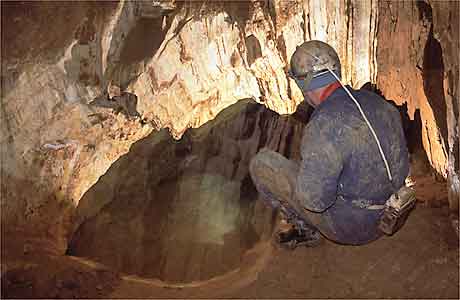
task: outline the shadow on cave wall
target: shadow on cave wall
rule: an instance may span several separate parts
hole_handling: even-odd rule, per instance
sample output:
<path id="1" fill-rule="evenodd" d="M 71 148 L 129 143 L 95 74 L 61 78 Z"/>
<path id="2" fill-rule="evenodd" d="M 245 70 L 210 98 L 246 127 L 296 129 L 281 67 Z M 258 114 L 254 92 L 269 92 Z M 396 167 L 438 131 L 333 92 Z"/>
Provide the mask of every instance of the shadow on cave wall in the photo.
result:
<path id="1" fill-rule="evenodd" d="M 105 78 L 117 85 L 123 90 L 143 71 L 142 68 L 145 62 L 156 54 L 165 39 L 166 34 L 170 28 L 175 15 L 179 12 L 179 8 L 172 11 L 159 12 L 158 15 L 144 16 L 141 15 L 126 36 L 122 33 L 121 37 L 122 43 L 118 61 L 111 67 L 106 70 Z M 126 25 L 120 21 L 115 27 L 114 32 L 124 32 L 121 27 Z M 113 39 L 110 46 L 110 50 L 118 47 L 116 39 Z M 138 2 L 134 4 L 140 7 L 144 2 Z M 141 7 L 137 9 L 141 12 Z"/>
<path id="2" fill-rule="evenodd" d="M 105 77 L 124 89 L 141 73 L 144 71 L 141 64 L 150 58 L 156 55 L 163 42 L 165 46 L 177 36 L 185 25 L 192 20 L 200 19 L 204 16 L 208 16 L 225 11 L 228 15 L 226 21 L 237 26 L 244 32 L 245 23 L 249 20 L 253 12 L 253 4 L 248 1 L 177 1 L 175 9 L 156 17 L 141 17 L 129 32 L 126 37 L 122 36 L 123 43 L 119 61 L 116 66 L 107 71 Z M 173 19 L 181 12 L 185 12 L 183 18 L 178 21 L 170 39 L 165 41 L 166 33 L 171 29 Z M 122 32 L 119 26 L 125 26 L 121 21 L 116 27 L 114 32 Z M 118 46 L 113 41 L 110 47 L 111 49 Z M 157 55 L 161 56 L 162 52 Z"/>
<path id="3" fill-rule="evenodd" d="M 144 124 L 141 115 L 137 109 L 138 98 L 135 94 L 128 92 L 121 92 L 120 95 L 117 95 L 111 98 L 103 96 L 97 98 L 92 101 L 89 105 L 99 107 L 108 108 L 112 109 L 115 114 L 122 113 L 126 118 L 131 120 L 137 118 L 138 118 L 141 123 Z M 93 114 L 91 116 L 95 116 L 98 114 Z"/>
<path id="4" fill-rule="evenodd" d="M 122 36 L 123 43 L 118 64 L 106 72 L 106 77 L 114 83 L 124 89 L 143 71 L 140 64 L 155 56 L 161 45 L 165 43 L 163 48 L 177 36 L 185 25 L 192 20 L 201 20 L 201 18 L 225 11 L 228 15 L 226 21 L 239 27 L 242 32 L 244 32 L 245 24 L 251 17 L 253 12 L 254 4 L 249 1 L 176 1 L 174 10 L 165 12 L 158 16 L 141 17 L 129 32 L 126 37 Z M 177 22 L 171 37 L 165 41 L 166 33 L 171 29 L 173 19 L 181 12 L 185 12 L 183 18 Z M 122 32 L 120 27 L 124 26 L 123 22 L 119 22 L 113 32 Z M 110 49 L 117 47 L 113 39 Z M 161 56 L 161 51 L 157 56 Z M 146 5 L 141 3 L 139 6 Z"/>
<path id="5" fill-rule="evenodd" d="M 129 33 L 125 39 L 123 47 L 120 56 L 121 63 L 125 65 L 135 64 L 153 56 L 159 48 L 164 40 L 166 34 L 166 30 L 162 28 L 163 22 L 163 17 L 149 18 L 143 18 L 139 19 L 133 29 Z"/>
<path id="6" fill-rule="evenodd" d="M 240 31 L 244 33 L 246 22 L 250 20 L 254 12 L 254 3 L 247 1 L 209 1 L 207 5 L 213 10 L 217 12 L 225 11 L 228 15 L 226 21 L 237 26 L 240 30 Z"/>
<path id="7" fill-rule="evenodd" d="M 441 134 L 443 140 L 447 145 L 448 139 L 447 116 L 447 107 L 444 92 L 444 71 L 443 54 L 441 44 L 433 35 L 433 23 L 432 8 L 429 4 L 422 1 L 417 1 L 417 6 L 419 13 L 419 18 L 426 20 L 430 23 L 430 28 L 427 40 L 423 52 L 422 74 L 424 91 L 431 108 L 432 108 L 435 120 Z"/>
<path id="8" fill-rule="evenodd" d="M 432 108 L 436 122 L 445 143 L 447 143 L 448 139 L 447 116 L 447 111 L 446 100 L 444 94 L 444 69 L 442 48 L 438 40 L 433 37 L 433 27 L 431 27 L 428 39 L 424 49 L 423 70 L 422 74 L 423 78 L 424 91 L 431 108 Z"/>
<path id="9" fill-rule="evenodd" d="M 247 51 L 247 57 L 248 65 L 251 66 L 256 60 L 258 58 L 262 57 L 262 54 L 261 45 L 259 41 L 255 36 L 251 34 L 249 37 L 245 38 L 245 40 Z"/>
<path id="10" fill-rule="evenodd" d="M 100 80 L 98 76 L 100 72 L 98 62 L 94 57 L 87 55 L 88 39 L 95 40 L 100 37 L 92 31 L 97 28 L 111 16 L 117 6 L 117 2 L 109 1 L 90 2 L 84 1 L 1 1 L 1 25 L 2 69 L 1 73 L 2 93 L 4 97 L 15 87 L 17 80 L 25 67 L 29 65 L 28 62 L 42 61 L 51 64 L 55 64 L 63 57 L 64 53 L 73 40 L 77 40 L 75 50 L 79 50 L 79 46 L 83 46 L 83 51 L 75 51 L 84 56 L 80 57 L 73 57 L 74 62 L 83 70 L 82 74 L 75 74 L 73 79 L 82 81 L 89 84 L 97 84 Z"/>

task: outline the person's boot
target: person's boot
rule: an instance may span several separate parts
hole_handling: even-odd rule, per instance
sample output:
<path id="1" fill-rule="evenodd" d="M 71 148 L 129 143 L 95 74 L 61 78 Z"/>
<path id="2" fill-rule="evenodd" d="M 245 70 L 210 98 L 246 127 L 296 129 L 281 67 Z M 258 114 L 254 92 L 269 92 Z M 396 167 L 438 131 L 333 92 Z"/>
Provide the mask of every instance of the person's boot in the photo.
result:
<path id="1" fill-rule="evenodd" d="M 299 246 L 313 247 L 318 245 L 321 240 L 321 236 L 318 230 L 308 227 L 301 228 L 298 226 L 293 225 L 290 229 L 283 231 L 277 232 L 277 240 L 278 244 L 284 248 L 290 249 L 292 250 Z"/>

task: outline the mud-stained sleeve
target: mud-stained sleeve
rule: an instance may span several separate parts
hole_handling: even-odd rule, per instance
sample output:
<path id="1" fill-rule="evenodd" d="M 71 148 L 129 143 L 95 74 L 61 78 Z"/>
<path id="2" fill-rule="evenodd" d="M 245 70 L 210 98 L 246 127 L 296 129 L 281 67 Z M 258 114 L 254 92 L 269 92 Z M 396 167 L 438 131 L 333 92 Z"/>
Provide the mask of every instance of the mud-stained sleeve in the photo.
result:
<path id="1" fill-rule="evenodd" d="M 336 199 L 338 180 L 343 167 L 343 159 L 344 155 L 341 140 L 342 129 L 335 118 L 331 118 L 327 116 L 319 116 L 310 122 L 304 130 L 301 146 L 301 153 L 302 159 L 296 185 L 296 199 L 300 205 L 309 210 L 316 212 L 321 212 L 333 205 Z"/>

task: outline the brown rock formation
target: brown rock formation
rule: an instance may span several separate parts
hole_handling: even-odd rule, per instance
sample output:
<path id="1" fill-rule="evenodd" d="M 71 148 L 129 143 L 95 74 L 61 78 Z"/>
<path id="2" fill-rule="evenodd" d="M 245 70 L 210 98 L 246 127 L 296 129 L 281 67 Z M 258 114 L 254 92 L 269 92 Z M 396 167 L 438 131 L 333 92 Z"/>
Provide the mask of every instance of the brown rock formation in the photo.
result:
<path id="1" fill-rule="evenodd" d="M 450 197 L 451 209 L 458 210 L 459 189 L 458 116 L 459 91 L 458 93 L 459 71 L 458 51 L 459 47 L 459 1 L 453 1 L 407 2 L 379 1 L 379 26 L 377 60 L 378 66 L 377 84 L 386 98 L 395 100 L 398 104 L 407 103 L 409 114 L 413 120 L 415 110 L 420 110 L 422 125 L 422 141 L 429 160 L 434 169 L 443 177 L 449 180 Z"/>
<path id="2" fill-rule="evenodd" d="M 248 168 L 250 159 L 264 146 L 280 152 L 289 157 L 300 158 L 298 151 L 304 124 L 291 116 L 281 116 L 252 101 L 243 100 L 219 113 L 216 118 L 199 128 L 187 131 L 179 141 L 175 141 L 165 130 L 154 133 L 133 145 L 129 153 L 118 160 L 82 198 L 77 210 L 75 223 L 78 227 L 69 247 L 69 254 L 92 258 L 125 273 L 160 279 L 167 282 L 186 282 L 206 280 L 238 268 L 245 253 L 259 243 L 267 243 L 275 225 L 271 209 L 263 205 L 262 201 L 257 201 L 257 192 L 251 181 Z"/>
<path id="3" fill-rule="evenodd" d="M 343 62 L 344 80 L 357 87 L 368 81 L 377 84 L 387 97 L 400 103 L 407 102 L 411 114 L 420 108 L 423 124 L 423 144 L 433 167 L 450 181 L 452 208 L 458 201 L 458 29 L 458 2 L 335 1 L 247 1 L 243 2 L 185 1 L 56 2 L 2 2 L 2 95 L 0 137 L 2 165 L 2 221 L 8 229 L 28 224 L 46 237 L 55 239 L 61 253 L 65 248 L 68 231 L 72 226 L 70 217 L 83 196 L 109 168 L 113 162 L 129 151 L 132 144 L 151 133 L 154 128 L 167 128 L 175 138 L 180 138 L 187 128 L 200 126 L 213 118 L 223 109 L 243 98 L 252 98 L 279 113 L 293 113 L 302 97 L 294 82 L 286 77 L 289 57 L 303 40 L 320 39 L 331 43 L 337 50 Z M 110 82 L 137 101 L 133 111 L 132 104 L 121 104 L 107 95 L 107 88 Z"/>

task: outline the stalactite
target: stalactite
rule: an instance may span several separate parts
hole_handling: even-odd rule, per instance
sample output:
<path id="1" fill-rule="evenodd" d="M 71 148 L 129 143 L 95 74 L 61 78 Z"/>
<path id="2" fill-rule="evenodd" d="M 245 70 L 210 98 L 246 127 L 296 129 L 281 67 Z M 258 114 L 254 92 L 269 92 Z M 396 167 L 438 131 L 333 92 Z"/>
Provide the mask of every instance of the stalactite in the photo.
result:
<path id="1" fill-rule="evenodd" d="M 60 188 L 68 186 L 64 203 L 75 205 L 82 196 L 117 159 L 128 151 L 133 143 L 149 134 L 157 126 L 167 127 L 177 139 L 191 126 L 198 127 L 212 119 L 218 112 L 244 98 L 252 98 L 282 114 L 293 113 L 303 97 L 293 81 L 286 76 L 290 58 L 296 46 L 306 40 L 321 39 L 335 46 L 342 61 L 344 82 L 358 87 L 365 82 L 377 83 L 385 96 L 400 104 L 407 102 L 410 116 L 419 108 L 423 122 L 430 124 L 424 132 L 424 140 L 434 168 L 452 182 L 452 199 L 458 196 L 458 78 L 458 28 L 458 2 L 428 1 L 433 10 L 433 21 L 425 17 L 420 20 L 418 12 L 421 2 L 336 0 L 324 1 L 307 1 L 223 2 L 207 1 L 159 2 L 143 14 L 142 9 L 152 3 L 131 1 L 90 3 L 80 2 L 70 9 L 64 5 L 48 4 L 32 10 L 41 13 L 36 19 L 19 17 L 2 9 L 2 22 L 15 25 L 2 28 L 2 39 L 4 47 L 2 61 L 2 100 L 1 137 L 3 170 L 13 194 L 1 203 L 9 213 L 7 220 L 25 224 L 23 210 L 32 197 L 39 208 L 59 193 Z M 440 75 L 446 106 L 447 132 L 442 133 L 443 145 L 437 141 L 440 113 L 431 107 L 423 88 L 422 64 L 424 47 L 428 37 L 427 23 L 433 23 L 433 37 L 442 49 L 444 68 Z M 132 120 L 110 109 L 88 104 L 94 101 L 108 101 L 107 87 L 110 81 L 138 97 L 139 120 Z M 77 159 L 70 164 L 71 159 L 58 151 L 44 150 L 43 145 L 73 139 L 82 149 Z M 135 49 L 141 45 L 133 42 L 139 24 L 153 24 L 151 36 L 158 37 L 158 44 L 149 49 Z M 246 39 L 253 35 L 260 45 L 260 53 L 251 57 Z M 91 43 L 76 34 L 78 29 L 93 28 Z M 144 50 L 134 61 L 128 61 L 126 49 Z M 33 188 L 21 190 L 20 185 L 33 180 Z M 2 8 L 17 4 L 2 2 Z M 141 18 L 159 18 L 149 22 Z M 52 12 L 57 18 L 48 18 Z M 64 178 L 61 174 L 74 174 Z"/>

